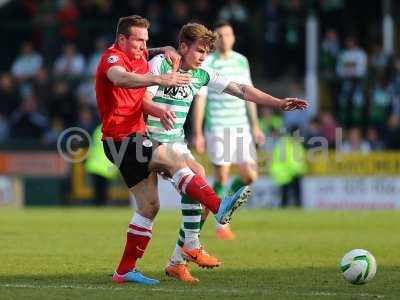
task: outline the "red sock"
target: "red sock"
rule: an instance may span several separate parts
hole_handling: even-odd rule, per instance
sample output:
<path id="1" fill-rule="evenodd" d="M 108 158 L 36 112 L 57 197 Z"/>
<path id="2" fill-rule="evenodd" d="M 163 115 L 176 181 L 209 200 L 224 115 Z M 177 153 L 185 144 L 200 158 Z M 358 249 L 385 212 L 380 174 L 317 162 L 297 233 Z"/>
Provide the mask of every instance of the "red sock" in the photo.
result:
<path id="1" fill-rule="evenodd" d="M 137 259 L 142 257 L 147 246 L 150 240 L 152 235 L 152 231 L 148 229 L 137 226 L 133 224 L 129 224 L 129 229 L 127 233 L 127 238 L 124 252 L 119 265 L 116 271 L 120 276 L 130 271 L 135 268 Z"/>
<path id="2" fill-rule="evenodd" d="M 211 211 L 215 214 L 218 212 L 220 205 L 220 200 L 212 188 L 208 184 L 205 179 L 198 175 L 195 175 L 189 168 L 190 172 L 185 168 L 179 177 L 180 178 L 176 177 L 176 186 L 178 190 L 182 192 L 194 200 L 202 204 Z"/>

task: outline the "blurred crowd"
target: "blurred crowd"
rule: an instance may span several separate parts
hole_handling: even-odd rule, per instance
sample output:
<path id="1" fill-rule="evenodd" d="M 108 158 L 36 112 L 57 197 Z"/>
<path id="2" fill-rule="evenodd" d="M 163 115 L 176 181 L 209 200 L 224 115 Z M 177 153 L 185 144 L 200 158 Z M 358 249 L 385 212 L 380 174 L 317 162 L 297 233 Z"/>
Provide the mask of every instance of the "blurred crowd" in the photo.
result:
<path id="1" fill-rule="evenodd" d="M 345 140 L 343 151 L 366 151 L 386 149 L 400 149 L 400 97 L 400 59 L 385 54 L 380 42 L 374 42 L 379 34 L 366 30 L 357 32 L 344 28 L 345 20 L 354 20 L 358 12 L 350 11 L 343 0 L 302 1 L 298 0 L 241 1 L 237 0 L 158 1 L 132 0 L 122 1 L 100 0 L 43 0 L 37 1 L 15 0 L 0 8 L 0 32 L 7 37 L 7 47 L 0 48 L 0 99 L 0 141 L 11 140 L 32 140 L 47 145 L 55 145 L 59 134 L 66 128 L 77 125 L 91 133 L 99 123 L 97 112 L 93 81 L 100 54 L 113 42 L 116 23 L 119 16 L 134 14 L 144 15 L 151 21 L 150 36 L 150 46 L 176 45 L 176 36 L 181 26 L 190 21 L 199 21 L 211 27 L 218 19 L 229 20 L 235 29 L 237 38 L 236 50 L 248 56 L 257 81 L 291 80 L 291 95 L 300 97 L 304 96 L 304 87 L 299 83 L 304 76 L 305 54 L 305 22 L 307 15 L 311 11 L 317 14 L 321 21 L 320 53 L 321 111 L 316 117 L 301 112 L 281 115 L 266 108 L 260 108 L 260 125 L 271 139 L 282 133 L 282 128 L 299 127 L 307 138 L 325 136 L 330 146 L 334 147 L 337 136 L 335 128 L 342 127 Z M 367 20 L 373 28 L 379 26 L 379 17 Z M 364 45 L 359 44 L 360 39 L 370 41 Z"/>

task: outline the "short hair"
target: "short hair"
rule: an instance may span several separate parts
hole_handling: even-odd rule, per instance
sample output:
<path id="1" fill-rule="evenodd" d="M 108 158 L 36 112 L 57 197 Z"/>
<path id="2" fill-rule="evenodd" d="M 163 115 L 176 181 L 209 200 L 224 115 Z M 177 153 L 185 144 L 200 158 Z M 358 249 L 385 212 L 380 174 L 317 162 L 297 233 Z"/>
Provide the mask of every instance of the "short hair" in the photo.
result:
<path id="1" fill-rule="evenodd" d="M 215 44 L 218 37 L 216 33 L 210 30 L 205 26 L 201 24 L 197 23 L 188 23 L 182 27 L 179 33 L 179 44 L 184 43 L 190 45 L 198 41 L 207 46 L 208 46 L 210 51 L 215 51 Z"/>
<path id="2" fill-rule="evenodd" d="M 128 37 L 131 33 L 130 32 L 130 28 L 133 27 L 137 27 L 144 28 L 148 29 L 150 27 L 150 23 L 147 19 L 142 17 L 138 15 L 130 15 L 132 16 L 121 17 L 118 21 L 116 33 L 118 34 L 122 34 Z"/>
<path id="3" fill-rule="evenodd" d="M 217 21 L 214 25 L 214 30 L 216 30 L 222 27 L 228 26 L 232 28 L 233 28 L 232 24 L 229 22 L 225 20 L 221 20 Z"/>

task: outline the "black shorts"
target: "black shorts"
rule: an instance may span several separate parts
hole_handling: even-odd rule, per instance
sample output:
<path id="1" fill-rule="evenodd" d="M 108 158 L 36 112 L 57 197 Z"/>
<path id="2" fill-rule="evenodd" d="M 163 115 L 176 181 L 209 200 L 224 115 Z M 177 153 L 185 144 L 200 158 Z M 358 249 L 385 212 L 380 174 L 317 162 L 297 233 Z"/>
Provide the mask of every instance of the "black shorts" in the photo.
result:
<path id="1" fill-rule="evenodd" d="M 103 142 L 103 146 L 106 157 L 115 165 L 118 167 L 127 186 L 131 188 L 150 175 L 149 166 L 153 152 L 161 143 L 146 136 L 136 133 L 130 136 L 125 140 L 121 141 L 105 140 Z"/>

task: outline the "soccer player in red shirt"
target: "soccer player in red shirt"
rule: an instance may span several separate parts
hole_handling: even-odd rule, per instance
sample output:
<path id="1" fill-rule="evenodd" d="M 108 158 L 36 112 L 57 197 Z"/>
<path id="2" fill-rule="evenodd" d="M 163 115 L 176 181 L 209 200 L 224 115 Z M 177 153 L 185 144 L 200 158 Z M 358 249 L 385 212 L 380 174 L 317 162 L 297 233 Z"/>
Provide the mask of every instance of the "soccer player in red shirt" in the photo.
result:
<path id="1" fill-rule="evenodd" d="M 179 191 L 202 204 L 213 212 L 218 222 L 223 223 L 228 223 L 233 212 L 248 200 L 250 192 L 247 186 L 233 195 L 226 197 L 221 201 L 203 178 L 192 171 L 185 162 L 185 157 L 157 141 L 147 137 L 142 105 L 145 87 L 153 85 L 176 86 L 189 85 L 190 77 L 186 74 L 180 74 L 176 72 L 180 62 L 174 54 L 170 54 L 174 63 L 174 69 L 169 73 L 161 75 L 153 75 L 148 73 L 147 59 L 149 52 L 171 52 L 170 48 L 155 50 L 147 50 L 146 43 L 148 39 L 148 33 L 149 21 L 139 16 L 121 17 L 118 23 L 115 44 L 103 53 L 96 74 L 96 96 L 99 110 L 102 121 L 103 145 L 106 156 L 118 167 L 126 184 L 135 196 L 137 204 L 137 209 L 129 225 L 124 253 L 118 267 L 113 276 L 113 281 L 120 283 L 125 282 L 135 282 L 150 285 L 159 283 L 159 281 L 145 276 L 136 269 L 136 260 L 142 257 L 152 235 L 153 221 L 159 209 L 159 202 L 157 190 L 157 173 L 162 174 L 172 180 Z M 170 111 L 164 111 L 160 118 L 168 120 L 171 116 Z"/>

